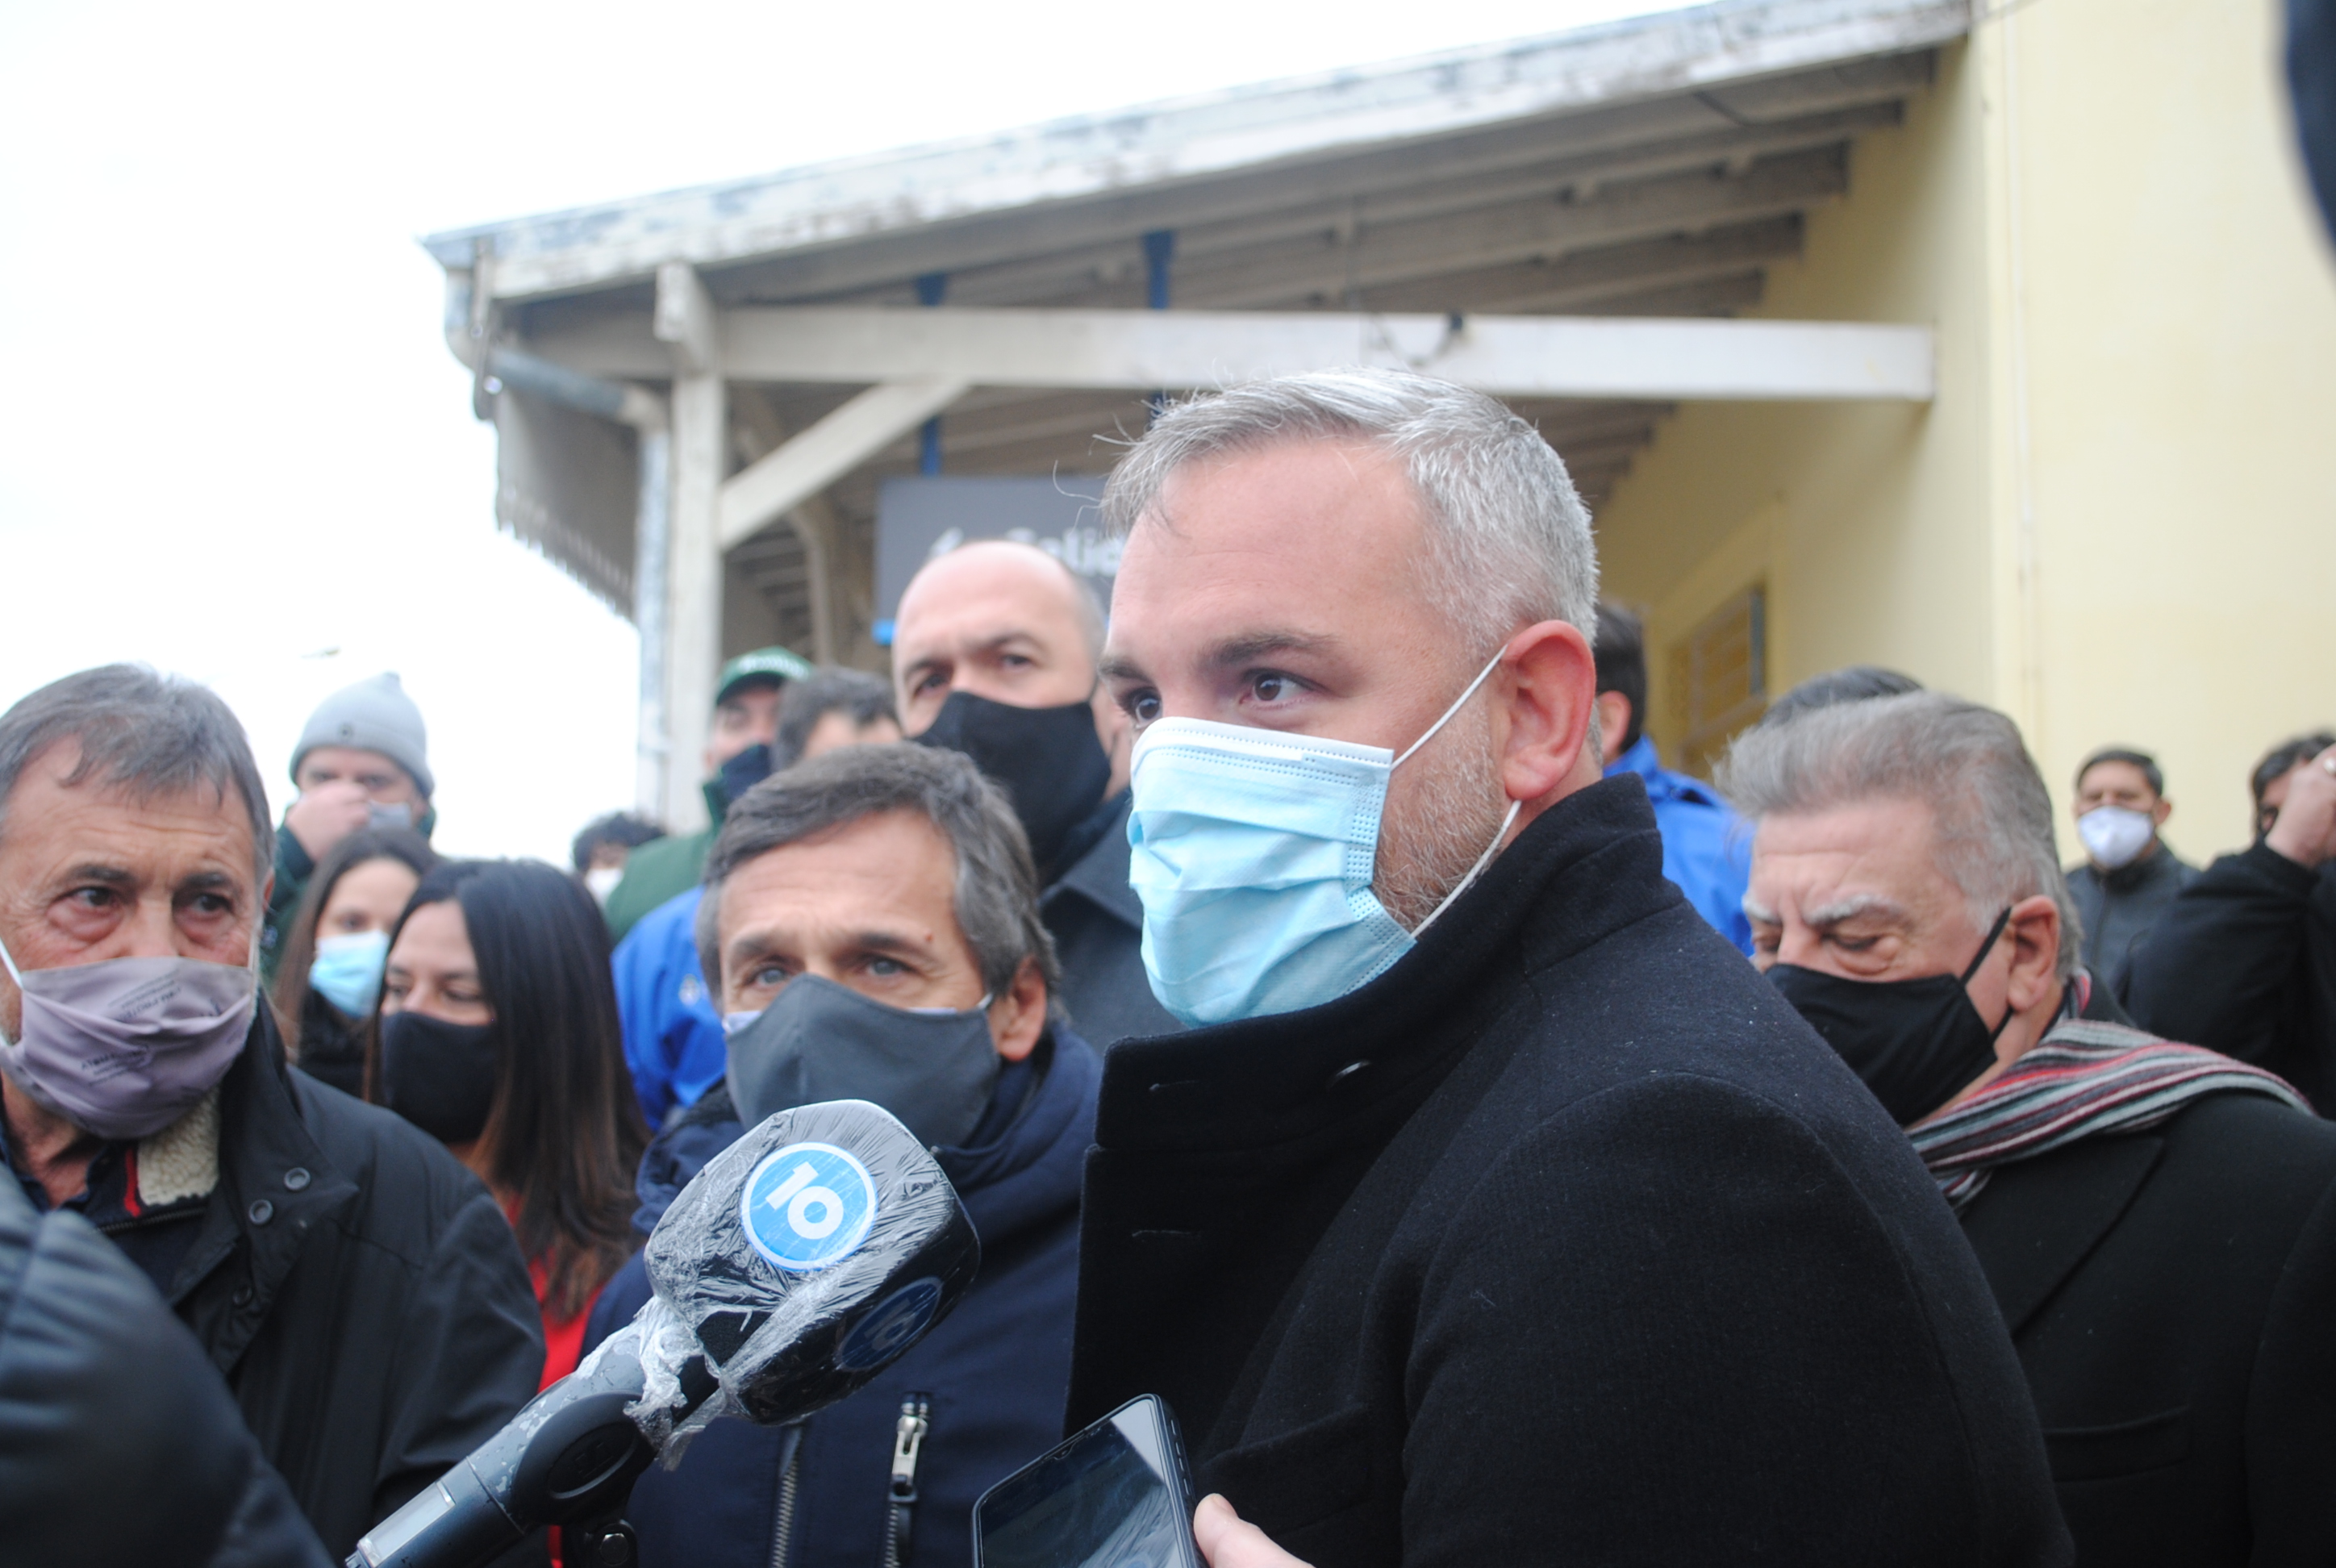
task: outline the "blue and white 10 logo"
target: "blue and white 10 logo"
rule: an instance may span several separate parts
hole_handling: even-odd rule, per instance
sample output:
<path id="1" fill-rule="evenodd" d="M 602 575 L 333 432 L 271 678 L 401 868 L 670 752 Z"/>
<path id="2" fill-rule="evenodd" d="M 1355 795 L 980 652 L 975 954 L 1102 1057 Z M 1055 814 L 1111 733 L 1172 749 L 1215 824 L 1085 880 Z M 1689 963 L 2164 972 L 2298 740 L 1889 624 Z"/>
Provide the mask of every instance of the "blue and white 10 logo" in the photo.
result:
<path id="1" fill-rule="evenodd" d="M 866 1236 L 878 1211 L 875 1184 L 862 1163 L 842 1148 L 823 1143 L 803 1143 L 786 1146 L 767 1156 L 755 1169 L 742 1193 L 741 1220 L 749 1242 L 762 1256 L 777 1267 L 793 1271 L 812 1271 L 827 1266 L 855 1251 Z"/>

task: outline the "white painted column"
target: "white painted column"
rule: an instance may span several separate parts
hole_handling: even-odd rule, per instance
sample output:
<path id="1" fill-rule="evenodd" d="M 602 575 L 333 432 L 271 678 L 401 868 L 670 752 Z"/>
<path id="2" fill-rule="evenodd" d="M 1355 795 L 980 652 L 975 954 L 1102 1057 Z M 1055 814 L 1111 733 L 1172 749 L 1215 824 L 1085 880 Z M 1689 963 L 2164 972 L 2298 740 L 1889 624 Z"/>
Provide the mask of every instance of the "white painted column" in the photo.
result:
<path id="1" fill-rule="evenodd" d="M 667 823 L 676 831 L 693 832 L 707 823 L 700 789 L 720 657 L 723 551 L 719 535 L 720 501 L 727 446 L 726 392 L 718 355 L 718 324 L 714 307 L 692 268 L 676 262 L 659 269 L 655 318 L 657 336 L 667 344 L 673 357 L 670 541 L 666 650 L 667 730 L 669 748 L 665 762 Z"/>

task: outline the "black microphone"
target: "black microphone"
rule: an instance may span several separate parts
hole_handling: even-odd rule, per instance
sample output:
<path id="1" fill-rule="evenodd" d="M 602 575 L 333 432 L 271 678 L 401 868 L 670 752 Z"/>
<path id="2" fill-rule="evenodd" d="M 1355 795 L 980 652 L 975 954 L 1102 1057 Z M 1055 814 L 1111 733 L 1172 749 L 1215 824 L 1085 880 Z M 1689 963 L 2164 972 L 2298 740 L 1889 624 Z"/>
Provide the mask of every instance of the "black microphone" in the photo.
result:
<path id="1" fill-rule="evenodd" d="M 596 1563 L 630 1561 L 630 1532 L 616 1519 L 640 1473 L 661 1454 L 676 1461 L 690 1435 L 712 1420 L 735 1414 L 764 1425 L 790 1421 L 842 1400 L 904 1352 L 952 1308 L 978 1271 L 980 1245 L 960 1200 L 926 1148 L 890 1114 L 865 1101 L 835 1101 L 775 1113 L 707 1164 L 676 1198 L 649 1238 L 643 1255 L 655 1295 L 630 1324 L 612 1336 L 573 1374 L 540 1394 L 493 1437 L 365 1535 L 345 1568 L 472 1568 L 546 1524 L 586 1527 Z"/>

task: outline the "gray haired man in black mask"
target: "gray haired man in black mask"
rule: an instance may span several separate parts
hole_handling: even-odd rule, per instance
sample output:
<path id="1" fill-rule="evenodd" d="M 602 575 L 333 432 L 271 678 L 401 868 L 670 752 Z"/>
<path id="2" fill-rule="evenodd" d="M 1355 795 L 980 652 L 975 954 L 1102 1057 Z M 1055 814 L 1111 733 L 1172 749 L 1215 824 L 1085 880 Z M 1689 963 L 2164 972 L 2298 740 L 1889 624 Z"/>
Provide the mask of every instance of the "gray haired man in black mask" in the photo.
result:
<path id="1" fill-rule="evenodd" d="M 1944 693 L 1921 692 L 1809 711 L 1739 736 L 1722 772 L 1723 788 L 1757 827 L 1747 902 L 1757 964 L 1906 1129 L 1984 1269 L 2029 1383 L 2063 1512 L 2082 1563 L 2185 1565 L 2327 1561 L 2336 1551 L 2336 1357 L 2324 1327 L 2336 1311 L 2336 1135 L 2285 1082 L 2256 1067 L 2132 1027 L 2078 961 L 2078 927 L 2056 855 L 2049 794 L 2009 717 Z"/>
<path id="2" fill-rule="evenodd" d="M 1081 1166 L 1091 1141 L 1101 1063 L 1055 1014 L 1056 962 L 1023 831 L 1001 790 L 953 749 L 888 745 L 841 748 L 778 773 L 733 803 L 709 853 L 697 928 L 703 967 L 728 1030 L 726 1078 L 687 1108 L 647 1153 L 638 1182 L 645 1230 L 704 1164 L 769 1115 L 801 1104 L 854 1097 L 883 1105 L 932 1148 L 967 1204 L 984 1243 L 982 1276 L 945 1321 L 859 1394 L 800 1425 L 777 1430 L 725 1423 L 701 1434 L 678 1468 L 643 1476 L 628 1511 L 649 1563 L 910 1562 L 933 1568 L 968 1563 L 975 1496 L 1058 1439 L 1069 1371 Z M 649 1291 L 638 1258 L 603 1293 L 586 1334 L 588 1347 L 629 1320 Z"/>
<path id="3" fill-rule="evenodd" d="M 1173 1032 L 1180 1027 L 1152 994 L 1140 955 L 1143 908 L 1129 886 L 1129 726 L 1096 680 L 1105 623 L 1094 594 L 1059 561 L 1032 545 L 992 540 L 968 544 L 932 560 L 910 581 L 900 602 L 893 648 L 896 693 L 903 727 L 911 739 L 963 753 L 1004 790 L 1027 833 L 1039 879 L 1042 915 L 1061 956 L 1061 1000 L 1081 1030 L 1097 1042 Z"/>

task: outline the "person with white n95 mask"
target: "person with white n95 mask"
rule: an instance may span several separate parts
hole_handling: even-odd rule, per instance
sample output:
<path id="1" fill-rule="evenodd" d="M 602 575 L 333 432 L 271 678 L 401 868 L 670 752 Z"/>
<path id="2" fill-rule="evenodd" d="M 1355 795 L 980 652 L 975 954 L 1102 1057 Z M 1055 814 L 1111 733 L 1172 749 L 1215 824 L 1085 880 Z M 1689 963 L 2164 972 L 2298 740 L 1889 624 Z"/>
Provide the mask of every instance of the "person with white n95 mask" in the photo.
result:
<path id="1" fill-rule="evenodd" d="M 2146 752 L 2111 746 L 2093 753 L 2078 767 L 2073 809 L 2077 834 L 2088 858 L 2067 870 L 2067 880 L 2080 919 L 2083 965 L 2114 994 L 2122 997 L 2127 989 L 2134 955 L 2154 925 L 2180 891 L 2201 874 L 2197 868 L 2181 860 L 2157 834 L 2173 810 L 2158 763 Z"/>

